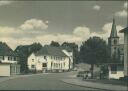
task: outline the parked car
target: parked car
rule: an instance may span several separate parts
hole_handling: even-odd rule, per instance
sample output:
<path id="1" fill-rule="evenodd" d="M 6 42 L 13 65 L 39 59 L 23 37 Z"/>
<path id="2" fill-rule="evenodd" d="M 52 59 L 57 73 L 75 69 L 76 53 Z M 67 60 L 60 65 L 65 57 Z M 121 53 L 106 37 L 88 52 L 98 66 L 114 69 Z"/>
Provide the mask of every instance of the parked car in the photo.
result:
<path id="1" fill-rule="evenodd" d="M 84 71 L 79 71 L 77 75 L 77 77 L 83 77 L 84 75 Z"/>
<path id="2" fill-rule="evenodd" d="M 77 77 L 83 77 L 83 79 L 90 79 L 91 77 L 91 72 L 89 71 L 79 71 L 77 75 Z"/>

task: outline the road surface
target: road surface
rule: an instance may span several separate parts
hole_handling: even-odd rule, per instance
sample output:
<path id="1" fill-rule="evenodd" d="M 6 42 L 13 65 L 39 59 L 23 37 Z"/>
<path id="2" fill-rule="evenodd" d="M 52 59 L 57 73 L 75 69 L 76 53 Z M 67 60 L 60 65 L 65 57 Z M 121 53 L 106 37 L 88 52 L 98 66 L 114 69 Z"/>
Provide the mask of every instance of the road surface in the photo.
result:
<path id="1" fill-rule="evenodd" d="M 39 74 L 30 76 L 26 76 L 13 79 L 2 82 L 0 82 L 0 90 L 95 90 L 95 89 L 83 87 L 78 86 L 74 85 L 72 85 L 62 82 L 61 79 L 68 77 L 70 74 L 70 72 L 66 72 L 64 73 L 57 73 L 43 74 Z"/>

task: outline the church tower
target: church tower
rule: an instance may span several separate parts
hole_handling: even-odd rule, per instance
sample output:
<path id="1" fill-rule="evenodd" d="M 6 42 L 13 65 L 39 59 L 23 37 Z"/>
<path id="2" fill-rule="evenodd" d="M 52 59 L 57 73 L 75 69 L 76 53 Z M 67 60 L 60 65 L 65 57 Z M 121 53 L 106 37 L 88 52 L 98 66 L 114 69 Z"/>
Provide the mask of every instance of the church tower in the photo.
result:
<path id="1" fill-rule="evenodd" d="M 113 19 L 113 24 L 112 25 L 110 37 L 108 39 L 108 46 L 109 44 L 111 58 L 115 61 L 117 58 L 118 60 L 119 54 L 118 56 L 119 52 L 119 38 L 117 34 L 116 24 L 115 23 L 115 19 Z"/>

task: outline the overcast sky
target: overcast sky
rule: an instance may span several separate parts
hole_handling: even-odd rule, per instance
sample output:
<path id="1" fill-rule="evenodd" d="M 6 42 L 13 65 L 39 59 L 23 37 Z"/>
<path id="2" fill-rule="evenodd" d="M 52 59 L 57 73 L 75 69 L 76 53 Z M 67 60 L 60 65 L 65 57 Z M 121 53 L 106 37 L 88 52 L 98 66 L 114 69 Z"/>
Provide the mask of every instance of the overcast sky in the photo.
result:
<path id="1" fill-rule="evenodd" d="M 104 39 L 106 41 L 110 34 L 112 21 L 113 17 L 115 17 L 117 28 L 118 31 L 123 28 L 127 26 L 127 3 L 124 1 L 0 1 L 0 41 L 6 42 L 12 49 L 15 49 L 17 45 L 23 45 L 30 44 L 34 42 L 39 42 L 43 45 L 45 44 L 49 44 L 52 40 L 61 43 L 65 41 L 68 42 L 74 42 L 80 45 L 82 41 L 88 40 L 87 39 L 91 36 L 98 36 Z M 120 37 L 123 37 L 123 35 L 119 34 Z M 122 38 L 121 39 L 121 43 L 123 43 Z"/>

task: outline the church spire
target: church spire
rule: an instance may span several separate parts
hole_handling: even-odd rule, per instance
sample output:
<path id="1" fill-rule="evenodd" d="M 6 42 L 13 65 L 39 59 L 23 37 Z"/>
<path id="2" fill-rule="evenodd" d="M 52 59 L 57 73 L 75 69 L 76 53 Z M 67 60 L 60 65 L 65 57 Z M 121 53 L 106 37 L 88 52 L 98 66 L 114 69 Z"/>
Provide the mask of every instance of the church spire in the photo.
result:
<path id="1" fill-rule="evenodd" d="M 117 31 L 115 21 L 114 17 L 113 20 L 113 24 L 112 25 L 110 37 L 119 37 L 117 35 Z"/>

